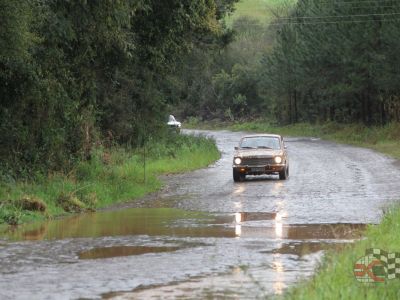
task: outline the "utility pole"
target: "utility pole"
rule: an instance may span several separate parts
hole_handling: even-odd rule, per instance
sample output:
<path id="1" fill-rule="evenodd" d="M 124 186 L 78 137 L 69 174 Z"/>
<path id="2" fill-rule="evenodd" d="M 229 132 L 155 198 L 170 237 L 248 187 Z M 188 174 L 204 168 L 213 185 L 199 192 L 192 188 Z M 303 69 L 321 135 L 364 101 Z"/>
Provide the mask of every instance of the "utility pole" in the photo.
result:
<path id="1" fill-rule="evenodd" d="M 145 185 L 146 183 L 146 150 L 146 129 L 144 124 L 143 127 L 142 135 L 143 149 L 143 181 Z"/>

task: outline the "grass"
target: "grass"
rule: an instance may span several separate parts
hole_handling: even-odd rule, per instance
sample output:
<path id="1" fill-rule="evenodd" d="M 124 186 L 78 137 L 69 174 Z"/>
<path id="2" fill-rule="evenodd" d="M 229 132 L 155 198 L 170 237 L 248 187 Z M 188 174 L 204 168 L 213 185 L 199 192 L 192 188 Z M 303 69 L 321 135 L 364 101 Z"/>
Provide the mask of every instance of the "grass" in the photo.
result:
<path id="1" fill-rule="evenodd" d="M 236 4 L 235 8 L 235 12 L 230 16 L 226 18 L 226 22 L 230 27 L 234 21 L 239 18 L 243 17 L 247 17 L 258 20 L 261 24 L 269 24 L 274 18 L 273 11 L 277 10 L 280 6 L 288 4 L 292 4 L 296 1 L 292 0 L 241 0 Z"/>
<path id="2" fill-rule="evenodd" d="M 218 159 L 220 155 L 214 141 L 208 138 L 179 135 L 174 135 L 161 141 L 150 141 L 145 149 L 137 149 L 129 151 L 123 148 L 103 149 L 98 149 L 94 152 L 90 161 L 81 162 L 68 174 L 53 173 L 46 176 L 39 176 L 32 181 L 28 182 L 19 181 L 15 182 L 0 182 L 0 223 L 16 224 L 65 214 L 69 212 L 80 212 L 109 206 L 114 203 L 128 201 L 141 197 L 148 193 L 156 191 L 162 187 L 162 183 L 157 177 L 162 174 L 176 173 L 188 171 L 203 167 Z M 19 204 L 21 199 L 27 198 L 42 202 L 46 209 L 45 213 L 36 211 L 24 210 Z"/>
<path id="3" fill-rule="evenodd" d="M 365 234 L 366 239 L 360 241 L 348 247 L 340 253 L 328 252 L 321 266 L 314 277 L 310 281 L 306 281 L 301 283 L 284 294 L 283 299 L 361 299 L 400 299 L 400 279 L 388 280 L 384 283 L 367 285 L 357 281 L 353 274 L 354 265 L 360 258 L 365 256 L 365 250 L 371 248 L 377 248 L 391 252 L 400 252 L 400 238 L 399 234 L 400 226 L 400 209 L 396 208 L 389 212 L 384 218 L 381 224 L 376 226 L 370 226 Z"/>

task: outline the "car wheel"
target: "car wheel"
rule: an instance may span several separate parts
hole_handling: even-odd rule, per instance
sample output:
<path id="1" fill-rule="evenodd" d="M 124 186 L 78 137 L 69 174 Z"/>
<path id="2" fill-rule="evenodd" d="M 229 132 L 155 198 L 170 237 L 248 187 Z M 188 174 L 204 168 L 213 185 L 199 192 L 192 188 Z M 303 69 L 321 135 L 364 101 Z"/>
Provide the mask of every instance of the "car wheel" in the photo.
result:
<path id="1" fill-rule="evenodd" d="M 288 178 L 289 174 L 289 169 L 287 166 L 283 171 L 279 172 L 279 179 L 282 180 L 286 180 Z"/>
<path id="2" fill-rule="evenodd" d="M 245 175 L 240 173 L 241 172 L 236 171 L 238 170 L 233 169 L 233 178 L 234 182 L 241 182 L 245 180 Z"/>

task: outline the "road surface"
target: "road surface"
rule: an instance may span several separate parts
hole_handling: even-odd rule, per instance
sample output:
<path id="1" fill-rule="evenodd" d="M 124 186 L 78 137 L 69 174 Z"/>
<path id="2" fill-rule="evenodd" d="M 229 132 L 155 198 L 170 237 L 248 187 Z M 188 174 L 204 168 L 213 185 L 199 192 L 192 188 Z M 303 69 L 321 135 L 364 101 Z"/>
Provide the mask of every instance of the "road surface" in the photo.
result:
<path id="1" fill-rule="evenodd" d="M 290 160 L 290 179 L 282 182 L 275 176 L 254 177 L 238 184 L 232 181 L 232 151 L 243 134 L 226 131 L 185 131 L 190 134 L 202 134 L 214 137 L 222 154 L 221 159 L 208 168 L 185 174 L 164 176 L 165 189 L 135 202 L 121 205 L 105 211 L 26 226 L 5 233 L 0 240 L 0 299 L 70 299 L 87 298 L 138 299 L 211 298 L 224 297 L 230 299 L 255 298 L 281 293 L 289 286 L 312 275 L 325 249 L 337 249 L 359 238 L 366 224 L 379 222 L 384 211 L 400 198 L 400 167 L 397 161 L 370 150 L 309 138 L 286 138 Z"/>

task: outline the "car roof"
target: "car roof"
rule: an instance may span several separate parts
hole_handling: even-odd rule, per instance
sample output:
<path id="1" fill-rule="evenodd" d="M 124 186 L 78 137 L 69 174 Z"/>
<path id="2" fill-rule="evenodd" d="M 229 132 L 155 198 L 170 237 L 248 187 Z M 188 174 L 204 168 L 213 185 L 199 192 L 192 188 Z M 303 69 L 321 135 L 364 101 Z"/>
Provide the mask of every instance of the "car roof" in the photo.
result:
<path id="1" fill-rule="evenodd" d="M 281 135 L 273 134 L 253 134 L 251 135 L 247 135 L 242 137 L 242 139 L 245 138 L 263 137 L 275 137 L 282 138 L 282 136 Z"/>

